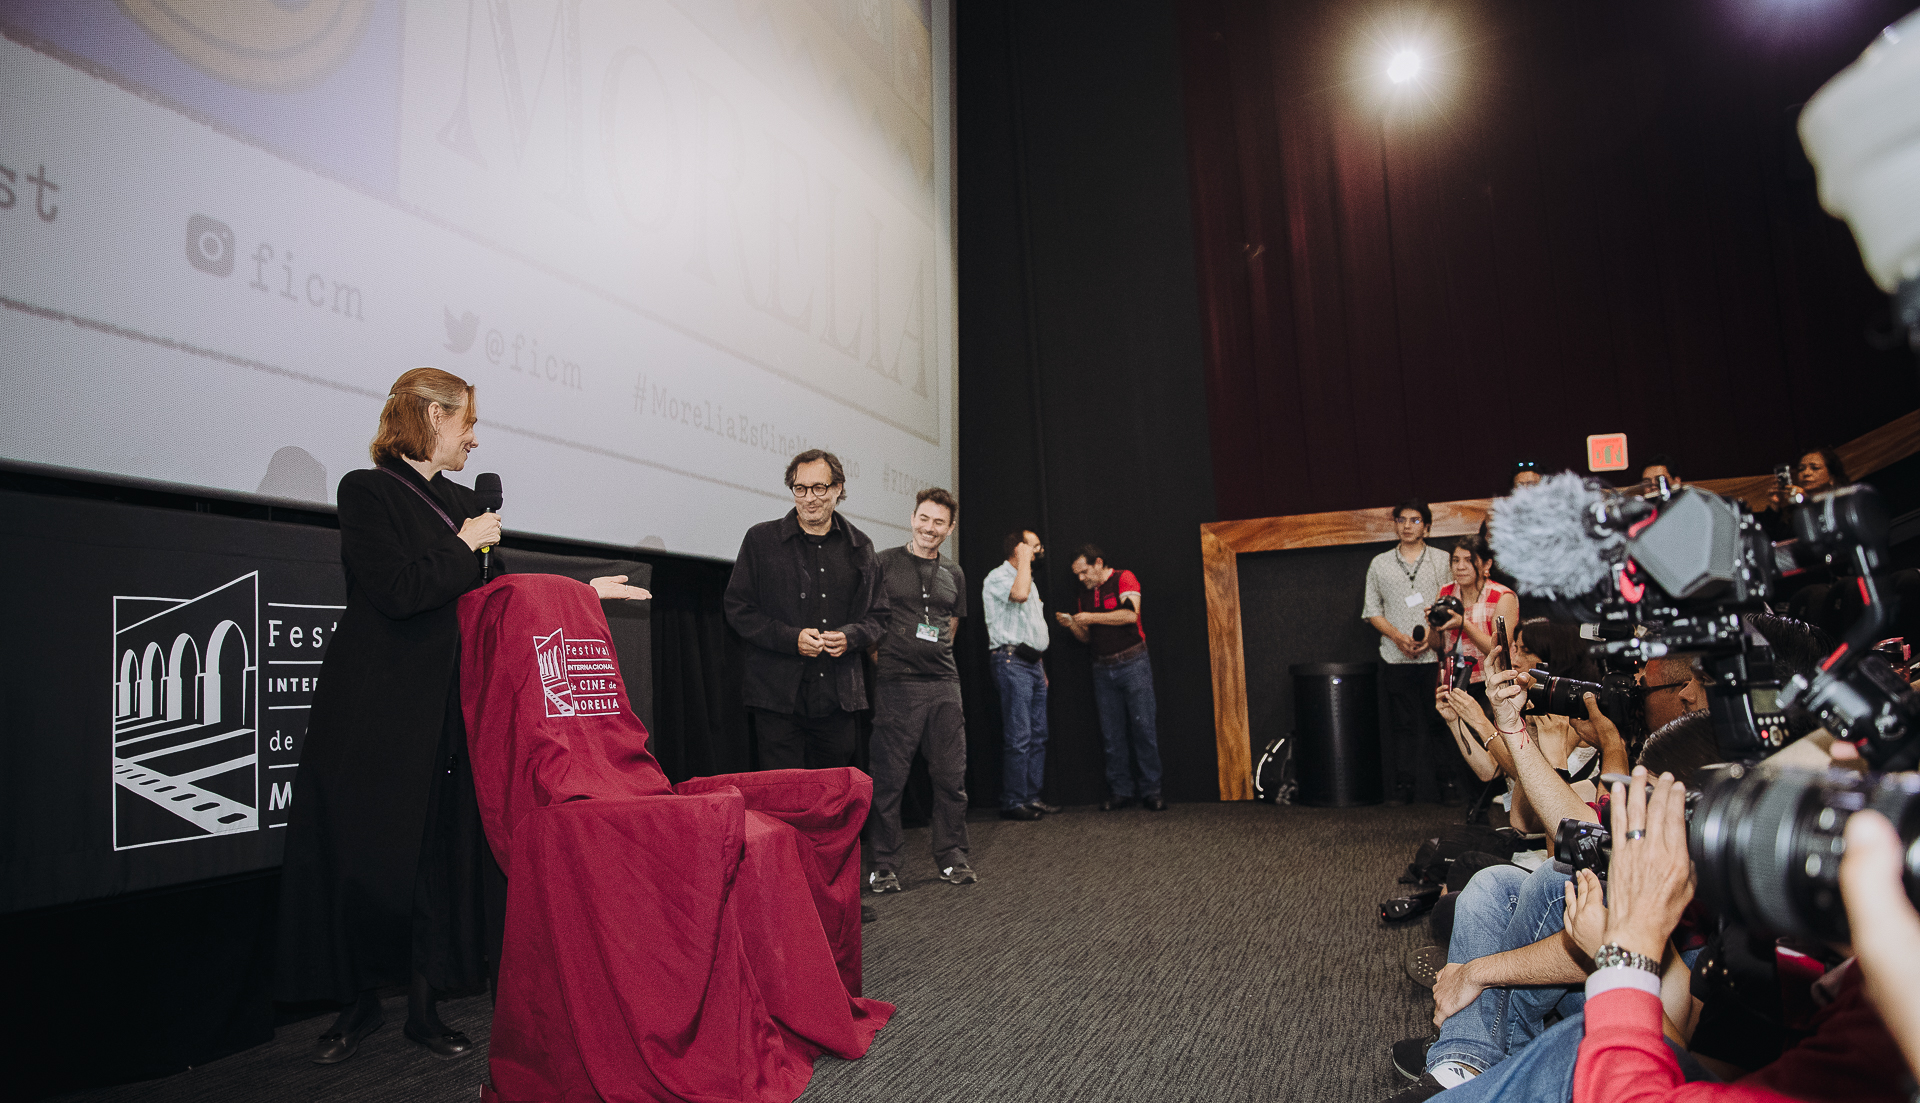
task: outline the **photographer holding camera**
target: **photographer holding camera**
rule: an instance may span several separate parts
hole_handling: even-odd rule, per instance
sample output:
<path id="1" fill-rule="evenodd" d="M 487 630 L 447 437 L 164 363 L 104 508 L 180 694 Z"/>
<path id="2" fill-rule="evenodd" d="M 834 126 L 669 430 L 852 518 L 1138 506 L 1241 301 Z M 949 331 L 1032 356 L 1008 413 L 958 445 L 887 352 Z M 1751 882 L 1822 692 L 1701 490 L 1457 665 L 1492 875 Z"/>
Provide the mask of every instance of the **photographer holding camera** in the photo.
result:
<path id="1" fill-rule="evenodd" d="M 1476 686 L 1484 683 L 1483 659 L 1494 647 L 1494 617 L 1505 617 L 1507 624 L 1520 624 L 1518 598 L 1513 590 L 1487 577 L 1494 561 L 1491 550 L 1475 541 L 1464 541 L 1450 552 L 1449 567 L 1453 581 L 1440 588 L 1435 604 L 1425 610 L 1428 621 L 1437 632 L 1444 633 L 1445 646 L 1451 654 L 1464 656 L 1472 661 L 1468 680 Z"/>
<path id="2" fill-rule="evenodd" d="M 1630 1103 L 1685 1099 L 1768 1100 L 1906 1100 L 1910 1095 L 1898 1047 L 1873 1005 L 1876 995 L 1899 1009 L 1891 1018 L 1912 1022 L 1912 998 L 1903 994 L 1901 976 L 1916 971 L 1915 946 L 1892 943 L 1875 925 L 1877 907 L 1860 908 L 1883 975 L 1876 983 L 1863 975 L 1875 965 L 1852 960 L 1830 971 L 1818 987 L 1832 997 L 1811 1021 L 1811 1034 L 1772 1063 L 1729 1084 L 1714 1084 L 1701 1069 L 1684 1069 L 1662 1033 L 1657 961 L 1694 890 L 1684 787 L 1665 774 L 1648 786 L 1646 770 L 1639 768 L 1630 786 L 1613 786 L 1613 829 L 1621 842 L 1613 849 L 1596 971 L 1588 978 L 1584 1028 L 1573 1078 L 1574 1103 Z M 1847 825 L 1847 838 L 1867 840 L 1866 871 L 1852 852 L 1842 863 L 1843 888 L 1850 882 L 1849 909 L 1887 897 L 1887 839 L 1865 813 Z M 1891 916 L 1893 939 L 1920 929 L 1909 903 Z M 1572 910 L 1599 908 L 1599 887 L 1589 874 Z"/>

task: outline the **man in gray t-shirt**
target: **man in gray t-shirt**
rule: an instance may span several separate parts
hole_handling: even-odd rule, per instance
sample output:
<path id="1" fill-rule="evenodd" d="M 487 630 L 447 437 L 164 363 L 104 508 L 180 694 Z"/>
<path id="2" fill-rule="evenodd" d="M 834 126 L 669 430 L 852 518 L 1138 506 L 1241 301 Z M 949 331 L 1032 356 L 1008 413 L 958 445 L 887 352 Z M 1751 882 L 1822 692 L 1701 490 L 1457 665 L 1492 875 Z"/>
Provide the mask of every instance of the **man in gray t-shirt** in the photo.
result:
<path id="1" fill-rule="evenodd" d="M 868 849 L 873 865 L 867 882 L 874 893 L 901 891 L 897 870 L 903 843 L 900 822 L 901 797 L 915 753 L 925 755 L 933 785 L 932 848 L 940 879 L 959 885 L 978 880 L 968 861 L 965 733 L 953 643 L 959 619 L 967 614 L 965 578 L 958 564 L 938 553 L 957 517 L 957 502 L 948 490 L 932 488 L 919 492 L 911 522 L 910 544 L 878 552 L 882 588 L 890 598 L 888 626 L 878 645 L 870 767 L 874 786 Z"/>

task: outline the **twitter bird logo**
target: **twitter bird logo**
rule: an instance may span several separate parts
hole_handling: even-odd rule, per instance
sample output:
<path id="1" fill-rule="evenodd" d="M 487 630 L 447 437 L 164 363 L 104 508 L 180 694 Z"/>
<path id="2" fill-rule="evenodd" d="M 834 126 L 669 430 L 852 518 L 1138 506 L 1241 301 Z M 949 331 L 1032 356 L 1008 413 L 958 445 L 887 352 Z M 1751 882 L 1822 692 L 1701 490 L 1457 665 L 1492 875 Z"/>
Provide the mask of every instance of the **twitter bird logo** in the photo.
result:
<path id="1" fill-rule="evenodd" d="M 462 353 L 470 348 L 476 336 L 479 318 L 469 310 L 457 319 L 449 309 L 443 306 L 444 323 L 448 339 L 444 347 L 451 352 Z"/>

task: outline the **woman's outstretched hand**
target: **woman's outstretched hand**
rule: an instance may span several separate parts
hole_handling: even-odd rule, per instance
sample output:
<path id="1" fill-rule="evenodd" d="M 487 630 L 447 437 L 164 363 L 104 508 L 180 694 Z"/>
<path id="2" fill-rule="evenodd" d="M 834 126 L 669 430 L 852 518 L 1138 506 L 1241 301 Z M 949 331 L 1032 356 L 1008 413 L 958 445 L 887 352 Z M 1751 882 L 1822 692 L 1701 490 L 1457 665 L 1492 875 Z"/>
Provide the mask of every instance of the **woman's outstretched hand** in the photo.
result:
<path id="1" fill-rule="evenodd" d="M 595 590 L 601 600 L 649 600 L 652 595 L 648 590 L 626 584 L 628 576 L 622 575 L 597 577 L 588 582 Z"/>

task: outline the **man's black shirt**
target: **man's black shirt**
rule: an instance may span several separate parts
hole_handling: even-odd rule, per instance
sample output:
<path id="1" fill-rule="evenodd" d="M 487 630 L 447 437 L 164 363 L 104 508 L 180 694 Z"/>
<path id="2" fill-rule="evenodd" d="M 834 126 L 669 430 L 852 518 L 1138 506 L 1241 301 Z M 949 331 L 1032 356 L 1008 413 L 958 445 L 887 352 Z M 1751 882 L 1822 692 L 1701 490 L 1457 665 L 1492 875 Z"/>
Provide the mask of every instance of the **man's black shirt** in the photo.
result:
<path id="1" fill-rule="evenodd" d="M 799 526 L 796 510 L 781 518 L 753 526 L 745 536 L 723 602 L 729 623 L 750 645 L 744 657 L 743 704 L 793 715 L 822 707 L 858 711 L 868 707 L 863 653 L 881 637 L 888 613 L 872 543 L 856 526 L 835 513 L 829 534 L 816 545 Z M 799 631 L 806 628 L 847 633 L 848 649 L 842 656 L 803 657 L 796 649 Z M 811 681 L 816 686 L 803 697 L 802 681 Z"/>

